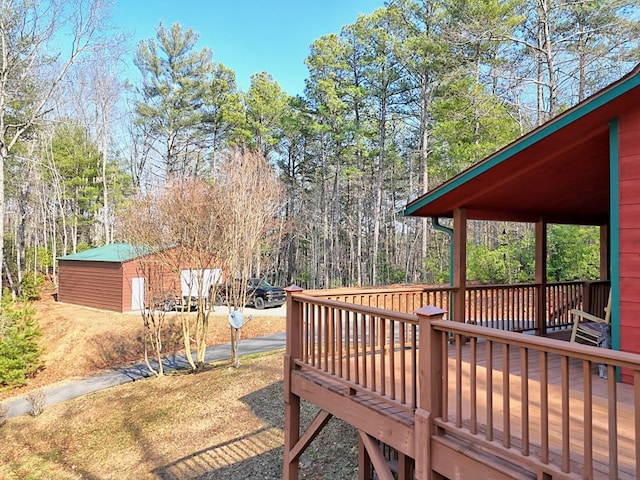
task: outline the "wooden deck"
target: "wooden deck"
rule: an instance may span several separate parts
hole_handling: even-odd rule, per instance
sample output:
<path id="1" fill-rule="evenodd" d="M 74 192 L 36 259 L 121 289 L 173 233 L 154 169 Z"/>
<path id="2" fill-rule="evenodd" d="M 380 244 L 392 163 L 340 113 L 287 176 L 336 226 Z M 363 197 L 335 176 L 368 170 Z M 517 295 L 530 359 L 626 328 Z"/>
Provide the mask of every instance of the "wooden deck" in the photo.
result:
<path id="1" fill-rule="evenodd" d="M 549 355 L 547 359 L 547 403 L 546 421 L 538 400 L 543 393 L 540 356 L 528 351 L 524 360 L 530 374 L 525 386 L 520 375 L 523 357 L 516 351 L 509 351 L 509 391 L 518 393 L 509 397 L 509 421 L 500 415 L 491 422 L 488 418 L 494 407 L 503 410 L 505 381 L 502 371 L 504 353 L 501 349 L 494 354 L 491 374 L 492 396 L 487 395 L 486 343 L 476 344 L 476 353 L 482 360 L 476 362 L 475 380 L 472 379 L 471 366 L 472 344 L 465 344 L 460 350 L 463 359 L 460 379 L 456 377 L 455 345 L 449 347 L 447 407 L 442 419 L 435 422 L 459 441 L 472 444 L 482 439 L 502 451 L 502 455 L 519 465 L 527 461 L 517 458 L 521 456 L 533 458 L 542 456 L 543 432 L 547 431 L 549 448 L 549 470 L 563 470 L 562 443 L 568 441 L 571 465 L 564 468 L 581 476 L 585 466 L 584 394 L 581 381 L 569 386 L 568 396 L 572 411 L 568 417 L 570 437 L 563 440 L 562 403 L 566 398 L 562 390 L 563 359 L 557 355 Z M 414 413 L 363 390 L 353 389 L 331 376 L 312 369 L 294 370 L 292 392 L 359 429 L 367 431 L 369 425 L 375 425 L 374 430 L 367 433 L 413 459 L 415 453 L 411 439 L 414 435 Z M 599 377 L 599 365 L 590 365 L 592 388 L 593 478 L 610 478 L 610 448 L 608 380 Z M 618 462 L 618 479 L 635 479 L 635 414 L 633 385 L 617 384 L 616 415 L 620 421 L 615 437 Z M 567 365 L 569 378 L 582 378 L 582 361 L 573 358 Z M 471 390 L 467 388 L 474 380 L 477 385 L 475 401 L 471 397 Z M 409 382 L 406 386 L 406 395 L 412 395 L 413 387 Z M 522 402 L 521 394 L 525 388 L 529 402 Z M 400 353 L 396 353 L 396 365 L 400 365 Z M 510 432 L 509 439 L 505 435 L 505 430 Z M 389 377 L 385 377 L 390 388 Z"/>
<path id="2" fill-rule="evenodd" d="M 352 424 L 361 434 L 361 479 L 370 478 L 373 469 L 379 478 L 525 478 L 556 479 L 599 478 L 640 479 L 638 444 L 640 388 L 615 381 L 620 369 L 631 372 L 632 378 L 640 378 L 640 357 L 552 339 L 441 320 L 442 311 L 433 308 L 419 309 L 416 316 L 290 292 L 288 345 L 285 378 L 286 433 L 285 438 L 285 478 L 297 478 L 297 458 L 332 415 Z M 296 415 L 300 398 L 319 406 L 321 413 L 305 433 L 300 432 Z M 393 475 L 378 447 L 383 442 L 399 453 L 399 472 Z"/>

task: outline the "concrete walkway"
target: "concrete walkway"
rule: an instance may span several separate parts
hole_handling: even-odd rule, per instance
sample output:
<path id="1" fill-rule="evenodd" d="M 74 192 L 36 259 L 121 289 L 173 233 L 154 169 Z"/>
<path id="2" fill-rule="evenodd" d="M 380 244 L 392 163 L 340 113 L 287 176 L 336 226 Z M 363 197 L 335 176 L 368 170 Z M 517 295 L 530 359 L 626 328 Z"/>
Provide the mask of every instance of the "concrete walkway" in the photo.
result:
<path id="1" fill-rule="evenodd" d="M 42 389 L 46 396 L 45 406 L 49 406 L 90 393 L 118 385 L 150 377 L 152 375 L 146 364 L 139 364 L 80 380 L 67 382 L 63 384 Z M 239 346 L 239 356 L 284 348 L 287 334 L 283 332 L 262 337 L 241 340 Z M 8 418 L 29 414 L 31 407 L 25 396 L 3 401 L 9 407 Z M 231 347 L 229 343 L 207 348 L 205 362 L 216 362 L 224 360 L 231 360 Z M 188 364 L 184 355 L 163 359 L 164 371 L 184 369 L 188 368 Z M 158 362 L 151 362 L 152 366 L 156 366 Z"/>

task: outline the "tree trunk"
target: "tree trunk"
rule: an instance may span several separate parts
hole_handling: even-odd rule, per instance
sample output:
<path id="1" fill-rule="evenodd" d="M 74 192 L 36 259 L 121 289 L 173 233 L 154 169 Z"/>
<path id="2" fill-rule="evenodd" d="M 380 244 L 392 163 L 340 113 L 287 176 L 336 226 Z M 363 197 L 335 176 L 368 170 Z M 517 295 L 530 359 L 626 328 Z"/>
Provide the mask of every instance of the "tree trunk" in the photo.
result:
<path id="1" fill-rule="evenodd" d="M 109 212 L 108 190 L 107 167 L 108 160 L 107 151 L 108 146 L 107 131 L 107 113 L 103 107 L 102 116 L 102 132 L 101 136 L 102 176 L 103 198 L 103 218 L 104 226 L 105 244 L 109 244 L 112 243 L 112 236 L 110 231 Z"/>

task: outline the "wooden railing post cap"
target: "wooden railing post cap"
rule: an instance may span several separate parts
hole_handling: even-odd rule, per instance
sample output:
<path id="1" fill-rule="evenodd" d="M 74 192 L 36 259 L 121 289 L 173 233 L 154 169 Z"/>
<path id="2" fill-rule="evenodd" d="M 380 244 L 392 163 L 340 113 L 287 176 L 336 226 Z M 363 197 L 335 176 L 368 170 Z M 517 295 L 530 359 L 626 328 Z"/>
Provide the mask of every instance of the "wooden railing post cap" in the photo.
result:
<path id="1" fill-rule="evenodd" d="M 444 315 L 447 311 L 431 305 L 427 305 L 414 310 L 417 315 L 432 317 L 438 316 L 440 317 Z"/>
<path id="2" fill-rule="evenodd" d="M 300 287 L 295 285 L 290 285 L 292 286 L 287 287 L 286 286 L 284 290 L 288 293 L 302 292 L 304 289 Z"/>

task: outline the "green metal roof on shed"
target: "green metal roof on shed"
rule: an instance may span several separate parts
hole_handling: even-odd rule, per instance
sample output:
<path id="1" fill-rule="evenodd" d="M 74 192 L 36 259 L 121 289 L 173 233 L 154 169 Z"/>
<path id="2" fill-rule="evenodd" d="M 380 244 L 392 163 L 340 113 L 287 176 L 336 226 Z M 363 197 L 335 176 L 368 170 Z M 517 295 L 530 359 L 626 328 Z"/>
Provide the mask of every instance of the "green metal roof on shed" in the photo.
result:
<path id="1" fill-rule="evenodd" d="M 121 263 L 126 262 L 145 255 L 150 252 L 148 248 L 125 243 L 117 243 L 103 246 L 57 258 L 58 260 L 89 261 L 114 262 Z"/>

